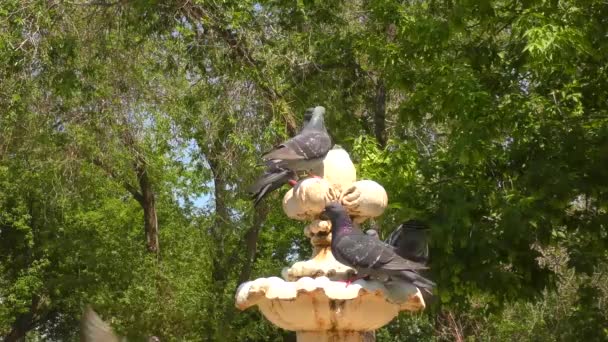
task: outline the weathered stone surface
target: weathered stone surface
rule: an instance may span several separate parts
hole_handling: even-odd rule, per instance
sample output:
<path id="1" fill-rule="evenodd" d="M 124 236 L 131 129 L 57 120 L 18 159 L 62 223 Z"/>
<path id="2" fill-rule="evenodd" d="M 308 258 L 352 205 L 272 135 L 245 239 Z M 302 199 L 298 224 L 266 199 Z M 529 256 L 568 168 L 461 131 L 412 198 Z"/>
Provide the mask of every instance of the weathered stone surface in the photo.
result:
<path id="1" fill-rule="evenodd" d="M 343 282 L 332 281 L 325 277 L 312 278 L 308 277 L 301 278 L 294 282 L 288 282 L 276 277 L 262 278 L 242 284 L 237 291 L 236 298 L 236 307 L 243 310 L 256 304 L 266 318 L 276 325 L 284 329 L 295 331 L 318 331 L 329 330 L 370 331 L 380 328 L 389 322 L 402 310 L 408 310 L 415 311 L 423 309 L 425 305 L 419 290 L 411 284 L 404 282 L 395 287 L 401 289 L 396 293 L 378 281 L 359 280 L 348 286 Z"/>

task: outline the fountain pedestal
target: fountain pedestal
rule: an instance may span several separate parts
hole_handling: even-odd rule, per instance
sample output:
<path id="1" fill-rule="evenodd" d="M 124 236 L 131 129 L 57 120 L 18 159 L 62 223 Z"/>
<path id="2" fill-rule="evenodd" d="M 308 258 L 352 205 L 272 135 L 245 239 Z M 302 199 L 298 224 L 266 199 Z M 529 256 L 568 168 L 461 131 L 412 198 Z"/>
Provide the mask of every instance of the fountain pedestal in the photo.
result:
<path id="1" fill-rule="evenodd" d="M 346 331 L 310 331 L 308 332 L 302 331 L 297 333 L 297 342 L 338 342 L 336 341 L 344 342 L 371 342 L 375 341 L 375 336 L 374 332 Z"/>
<path id="2" fill-rule="evenodd" d="M 358 280 L 348 286 L 343 281 L 355 274 L 354 270 L 336 261 L 331 252 L 331 222 L 317 219 L 327 203 L 338 201 L 346 208 L 356 225 L 367 219 L 381 215 L 388 204 L 387 195 L 383 187 L 370 180 L 356 181 L 355 168 L 345 150 L 333 149 L 328 154 L 324 161 L 322 170 L 314 170 L 316 174 L 322 175 L 323 179 L 311 178 L 303 180 L 285 194 L 283 201 L 283 209 L 290 218 L 311 222 L 304 230 L 305 235 L 310 238 L 313 248 L 313 256 L 310 260 L 297 262 L 282 271 L 282 279 L 277 277 L 261 278 L 241 284 L 236 293 L 236 307 L 243 310 L 256 305 L 265 317 L 274 324 L 286 330 L 297 331 L 297 342 L 352 342 L 375 341 L 375 330 L 387 324 L 401 311 L 418 311 L 424 309 L 425 303 L 419 290 L 412 284 L 404 280 L 381 282 L 373 280 Z"/>

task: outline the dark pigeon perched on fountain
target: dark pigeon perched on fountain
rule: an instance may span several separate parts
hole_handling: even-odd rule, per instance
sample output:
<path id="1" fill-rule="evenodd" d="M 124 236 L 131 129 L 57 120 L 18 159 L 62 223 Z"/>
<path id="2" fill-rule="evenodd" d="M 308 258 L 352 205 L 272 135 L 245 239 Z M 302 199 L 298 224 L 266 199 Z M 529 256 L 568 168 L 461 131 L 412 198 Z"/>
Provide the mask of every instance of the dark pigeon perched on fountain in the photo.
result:
<path id="1" fill-rule="evenodd" d="M 324 118 L 325 108 L 321 106 L 307 109 L 305 116 L 305 123 L 303 128 L 300 133 L 275 148 L 271 151 L 263 155 L 263 159 L 266 165 L 266 169 L 263 175 L 248 190 L 254 200 L 254 205 L 257 205 L 266 195 L 287 183 L 295 184 L 296 173 L 300 171 L 309 171 L 319 165 L 332 147 L 331 140 L 324 124 Z"/>
<path id="2" fill-rule="evenodd" d="M 436 285 L 416 272 L 427 268 L 425 265 L 405 259 L 396 254 L 393 248 L 375 237 L 368 235 L 353 225 L 352 221 L 343 206 L 337 203 L 330 203 L 322 213 L 321 218 L 331 220 L 332 225 L 331 229 L 332 235 L 331 250 L 336 260 L 343 264 L 353 268 L 357 271 L 359 277 L 372 276 L 381 279 L 395 277 L 405 279 L 419 288 L 430 290 Z"/>

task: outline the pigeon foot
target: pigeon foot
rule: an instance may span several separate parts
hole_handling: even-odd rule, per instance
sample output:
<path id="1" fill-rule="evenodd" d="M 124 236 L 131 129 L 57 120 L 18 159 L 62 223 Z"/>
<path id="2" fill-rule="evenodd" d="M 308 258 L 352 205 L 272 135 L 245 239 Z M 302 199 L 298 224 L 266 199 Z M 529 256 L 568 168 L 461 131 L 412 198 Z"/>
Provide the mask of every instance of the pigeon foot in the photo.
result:
<path id="1" fill-rule="evenodd" d="M 289 185 L 293 187 L 297 184 L 297 181 L 292 179 L 291 179 L 289 180 L 288 181 Z"/>
<path id="2" fill-rule="evenodd" d="M 345 283 L 345 287 L 347 287 L 357 280 L 363 279 L 367 276 L 356 276 L 349 278 L 346 280 L 338 280 L 339 282 L 343 282 Z"/>
<path id="3" fill-rule="evenodd" d="M 308 177 L 322 179 L 322 177 L 318 176 L 313 173 L 309 171 L 308 173 Z"/>

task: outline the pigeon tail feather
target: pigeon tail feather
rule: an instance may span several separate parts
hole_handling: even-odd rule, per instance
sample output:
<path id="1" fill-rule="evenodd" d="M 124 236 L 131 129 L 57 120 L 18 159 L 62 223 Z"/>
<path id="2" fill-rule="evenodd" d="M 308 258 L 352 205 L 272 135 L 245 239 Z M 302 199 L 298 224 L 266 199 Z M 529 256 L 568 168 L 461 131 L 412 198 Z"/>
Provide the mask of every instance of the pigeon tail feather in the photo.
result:
<path id="1" fill-rule="evenodd" d="M 403 271 L 401 274 L 402 277 L 412 282 L 412 284 L 419 288 L 430 289 L 434 288 L 436 285 L 434 282 L 422 276 L 415 272 L 411 271 Z"/>
<path id="2" fill-rule="evenodd" d="M 288 170 L 278 169 L 272 172 L 265 172 L 260 179 L 259 179 L 247 190 L 251 194 L 251 198 L 254 199 L 254 206 L 257 206 L 261 200 L 273 191 L 278 189 L 285 184 L 288 183 L 291 178 L 296 176 L 295 174 Z"/>

